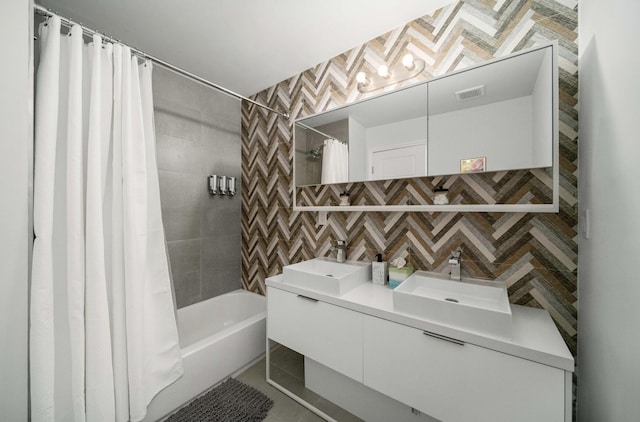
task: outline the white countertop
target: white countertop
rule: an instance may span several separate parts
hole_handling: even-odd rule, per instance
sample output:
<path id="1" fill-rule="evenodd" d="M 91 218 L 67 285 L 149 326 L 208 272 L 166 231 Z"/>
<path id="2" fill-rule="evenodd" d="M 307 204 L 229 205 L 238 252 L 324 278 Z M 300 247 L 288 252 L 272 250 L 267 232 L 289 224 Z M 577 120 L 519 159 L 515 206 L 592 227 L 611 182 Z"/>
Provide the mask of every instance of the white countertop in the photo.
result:
<path id="1" fill-rule="evenodd" d="M 392 290 L 386 285 L 382 286 L 368 282 L 354 288 L 341 296 L 335 296 L 286 284 L 280 274 L 266 279 L 267 286 L 302 295 L 348 309 L 408 326 L 461 340 L 465 342 L 572 372 L 574 371 L 574 359 L 547 311 L 539 309 L 511 304 L 512 312 L 513 336 L 508 340 L 469 331 L 456 327 L 448 326 L 395 311 L 393 307 Z"/>

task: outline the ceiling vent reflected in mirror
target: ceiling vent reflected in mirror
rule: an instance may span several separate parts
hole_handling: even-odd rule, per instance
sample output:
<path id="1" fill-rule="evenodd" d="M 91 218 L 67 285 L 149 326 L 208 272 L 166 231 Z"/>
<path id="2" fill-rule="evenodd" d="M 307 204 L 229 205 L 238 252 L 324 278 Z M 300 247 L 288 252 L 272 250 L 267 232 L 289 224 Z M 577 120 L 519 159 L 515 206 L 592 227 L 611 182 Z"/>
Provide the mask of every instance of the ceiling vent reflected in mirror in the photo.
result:
<path id="1" fill-rule="evenodd" d="M 459 101 L 466 101 L 486 95 L 485 94 L 485 85 L 481 85 L 475 87 L 457 91 L 455 93 L 456 99 Z"/>

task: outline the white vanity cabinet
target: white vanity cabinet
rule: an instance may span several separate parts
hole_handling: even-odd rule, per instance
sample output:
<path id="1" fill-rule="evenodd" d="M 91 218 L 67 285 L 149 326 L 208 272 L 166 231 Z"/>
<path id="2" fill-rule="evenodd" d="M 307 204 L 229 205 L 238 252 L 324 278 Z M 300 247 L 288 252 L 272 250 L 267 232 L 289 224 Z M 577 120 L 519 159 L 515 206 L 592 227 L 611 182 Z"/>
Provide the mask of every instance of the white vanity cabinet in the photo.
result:
<path id="1" fill-rule="evenodd" d="M 362 382 L 363 354 L 363 328 L 362 323 L 363 314 L 316 300 L 304 295 L 300 295 L 273 288 L 268 288 L 267 314 L 267 334 L 269 338 L 357 381 Z"/>
<path id="2" fill-rule="evenodd" d="M 267 337 L 299 353 L 332 371 L 309 375 L 310 385 L 318 386 L 321 381 L 323 394 L 335 402 L 342 397 L 350 397 L 340 405 L 359 417 L 373 421 L 400 421 L 437 420 L 445 422 L 570 422 L 572 418 L 572 382 L 573 358 L 548 313 L 539 309 L 513 306 L 513 338 L 509 340 L 452 328 L 395 311 L 393 307 L 392 290 L 372 283 L 366 283 L 341 296 L 318 292 L 292 286 L 277 276 L 267 279 Z M 312 405 L 268 377 L 268 382 L 316 412 Z M 378 416 L 391 408 L 394 416 Z M 328 420 L 334 420 L 321 412 L 317 413 Z"/>
<path id="3" fill-rule="evenodd" d="M 443 421 L 508 422 L 516 421 L 523 422 L 560 422 L 565 420 L 565 371 L 552 367 L 431 333 L 374 317 L 365 317 L 364 322 L 364 384 L 369 387 Z"/>

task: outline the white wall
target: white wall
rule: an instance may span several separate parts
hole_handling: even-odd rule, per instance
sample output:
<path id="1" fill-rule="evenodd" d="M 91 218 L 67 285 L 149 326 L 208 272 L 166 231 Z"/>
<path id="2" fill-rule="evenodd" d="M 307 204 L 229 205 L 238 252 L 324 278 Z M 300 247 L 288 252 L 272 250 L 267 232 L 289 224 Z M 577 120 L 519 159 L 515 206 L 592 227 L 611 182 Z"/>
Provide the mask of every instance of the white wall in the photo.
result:
<path id="1" fill-rule="evenodd" d="M 2 51 L 3 61 L 0 67 L 0 267 L 0 419 L 8 421 L 26 421 L 28 413 L 27 367 L 28 295 L 28 207 L 29 159 L 31 138 L 30 87 L 29 57 L 31 44 L 29 26 L 31 11 L 30 0 L 0 1 L 0 15 L 3 19 L 0 29 L 0 38 L 3 43 Z"/>
<path id="2" fill-rule="evenodd" d="M 354 118 L 350 116 L 348 119 L 348 128 L 349 132 L 348 136 L 349 148 L 349 181 L 360 181 L 367 180 L 366 161 L 366 132 L 364 126 L 361 124 Z"/>
<path id="3" fill-rule="evenodd" d="M 372 148 L 386 147 L 409 144 L 427 143 L 428 120 L 427 116 L 414 118 L 387 124 L 366 128 L 366 147 L 367 151 Z"/>
<path id="4" fill-rule="evenodd" d="M 527 96 L 456 111 L 429 116 L 428 161 L 428 174 L 434 176 L 460 173 L 460 160 L 481 157 L 486 157 L 486 171 L 495 171 L 508 169 L 531 168 L 532 164 L 532 103 L 531 97 Z"/>
<path id="5" fill-rule="evenodd" d="M 549 148 L 549 135 L 553 130 L 554 111 L 547 106 L 553 102 L 553 79 L 552 56 L 550 51 L 544 57 L 536 82 L 532 96 L 532 159 L 531 163 L 533 168 L 553 166 L 553 148 Z"/>
<path id="6" fill-rule="evenodd" d="M 581 0 L 579 4 L 579 90 L 580 94 L 579 191 L 581 226 L 585 224 L 585 211 L 590 210 L 590 237 L 579 236 L 578 392 L 578 420 L 582 422 L 621 421 L 637 420 L 640 413 L 640 278 L 639 260 L 640 256 L 640 126 L 640 80 L 638 76 L 640 61 L 636 46 L 640 35 L 640 3 L 636 0 Z"/>

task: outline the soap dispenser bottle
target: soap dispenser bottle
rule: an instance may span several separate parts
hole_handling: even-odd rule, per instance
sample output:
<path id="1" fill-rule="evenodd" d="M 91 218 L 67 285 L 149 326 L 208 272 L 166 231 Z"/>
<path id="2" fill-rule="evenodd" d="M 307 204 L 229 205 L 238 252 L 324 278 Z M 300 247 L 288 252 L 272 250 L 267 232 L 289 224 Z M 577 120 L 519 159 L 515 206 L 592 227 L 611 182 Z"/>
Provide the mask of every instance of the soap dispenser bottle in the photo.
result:
<path id="1" fill-rule="evenodd" d="M 382 255 L 378 253 L 376 256 L 376 261 L 372 263 L 372 280 L 374 284 L 385 285 L 387 282 L 388 266 L 387 262 L 382 262 Z"/>

